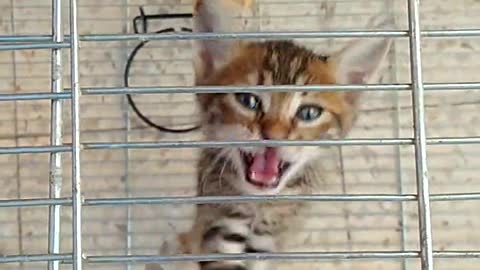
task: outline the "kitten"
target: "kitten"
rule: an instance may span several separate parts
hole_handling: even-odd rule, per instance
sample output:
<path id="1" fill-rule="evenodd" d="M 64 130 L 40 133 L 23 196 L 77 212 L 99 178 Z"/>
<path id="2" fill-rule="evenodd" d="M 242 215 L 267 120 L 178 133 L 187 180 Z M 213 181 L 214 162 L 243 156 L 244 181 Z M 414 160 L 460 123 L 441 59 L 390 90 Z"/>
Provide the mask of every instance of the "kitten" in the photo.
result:
<path id="1" fill-rule="evenodd" d="M 198 53 L 195 62 L 196 85 L 234 86 L 251 85 L 312 85 L 376 83 L 379 79 L 381 65 L 390 47 L 391 40 L 386 38 L 366 38 L 353 41 L 342 50 L 328 57 L 321 56 L 290 41 L 247 42 L 236 40 L 219 40 L 197 41 Z M 346 135 L 354 123 L 359 96 L 358 92 L 256 92 L 250 93 L 196 94 L 202 115 L 202 123 L 207 139 L 215 141 L 273 139 L 310 140 L 328 138 L 340 138 Z M 202 150 L 198 168 L 198 196 L 305 194 L 315 193 L 318 171 L 318 147 L 297 146 L 293 147 L 236 147 Z M 231 203 L 198 205 L 196 218 L 192 230 L 179 238 L 184 245 L 184 252 L 196 254 L 261 252 L 280 252 L 290 233 L 303 223 L 298 214 L 304 205 L 300 202 Z M 194 19 L 196 32 L 209 32 L 236 31 L 233 19 L 242 8 L 238 0 L 208 0 L 197 2 Z M 257 270 L 269 268 L 269 263 L 265 261 L 213 261 L 198 263 L 201 270 Z"/>

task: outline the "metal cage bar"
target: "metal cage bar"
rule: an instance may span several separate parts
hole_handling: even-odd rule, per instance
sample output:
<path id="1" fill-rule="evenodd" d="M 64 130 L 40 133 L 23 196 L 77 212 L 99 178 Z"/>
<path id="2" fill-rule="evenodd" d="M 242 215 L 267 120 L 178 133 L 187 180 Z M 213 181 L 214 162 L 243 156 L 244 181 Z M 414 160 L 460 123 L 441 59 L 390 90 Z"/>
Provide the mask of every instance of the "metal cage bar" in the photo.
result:
<path id="1" fill-rule="evenodd" d="M 188 255 L 160 256 L 152 255 L 112 256 L 85 256 L 84 260 L 88 263 L 108 264 L 111 263 L 125 263 L 170 262 L 201 261 L 220 260 L 286 260 L 355 260 L 378 259 L 412 259 L 419 258 L 420 253 L 416 251 L 357 251 L 355 252 L 289 252 L 267 253 L 253 254 L 249 253 L 239 254 L 220 254 Z M 71 254 L 67 254 L 51 255 L 43 254 L 41 255 L 30 255 L 8 256 L 0 257 L 0 263 L 27 262 L 36 262 L 59 261 L 63 264 L 72 264 Z M 464 259 L 480 259 L 480 251 L 433 251 L 433 258 Z"/>
<path id="2" fill-rule="evenodd" d="M 230 33 L 210 33 L 206 34 L 192 33 L 161 34 L 162 33 L 142 34 L 134 34 L 112 35 L 105 34 L 83 35 L 79 37 L 81 41 L 116 41 L 135 40 L 144 41 L 149 40 L 208 39 L 240 39 L 263 38 L 332 38 L 375 37 L 408 37 L 409 33 L 408 30 L 397 30 L 395 31 L 312 31 L 288 32 L 284 31 L 280 32 L 252 32 Z M 424 30 L 420 32 L 422 36 L 432 38 L 467 37 L 476 37 L 480 36 L 480 29 L 452 29 L 450 30 Z M 34 35 L 12 36 L 5 35 L 0 37 L 0 42 L 29 42 L 50 41 L 51 37 L 47 35 Z M 64 37 L 69 40 L 70 36 Z"/>
<path id="3" fill-rule="evenodd" d="M 420 259 L 423 270 L 433 270 L 433 251 L 432 230 L 430 204 L 429 183 L 427 161 L 427 142 L 425 118 L 424 91 L 422 71 L 421 41 L 420 30 L 420 5 L 419 0 L 408 0 L 408 16 L 410 35 L 409 39 L 410 57 L 410 70 L 413 89 L 412 99 L 414 128 L 414 142 L 418 203 L 419 221 L 420 253 Z"/>
<path id="4" fill-rule="evenodd" d="M 408 0 L 409 29 L 396 31 L 356 31 L 212 33 L 208 34 L 190 33 L 165 34 L 79 35 L 78 28 L 77 0 L 70 0 L 70 35 L 62 36 L 61 0 L 52 0 L 53 35 L 0 36 L 0 50 L 52 49 L 52 91 L 48 93 L 0 94 L 0 101 L 51 100 L 51 145 L 32 147 L 0 147 L 0 154 L 50 153 L 50 195 L 48 199 L 0 200 L 0 207 L 26 207 L 49 206 L 49 254 L 9 256 L 0 256 L 0 263 L 25 262 L 49 262 L 49 270 L 58 270 L 60 263 L 73 263 L 73 270 L 82 270 L 83 263 L 121 263 L 223 260 L 265 260 L 280 259 L 284 260 L 333 259 L 402 259 L 421 258 L 422 270 L 433 270 L 433 258 L 480 258 L 480 251 L 433 251 L 430 212 L 430 202 L 447 201 L 480 200 L 480 193 L 429 194 L 426 145 L 463 144 L 480 144 L 480 137 L 442 138 L 427 138 L 425 130 L 425 109 L 423 97 L 425 91 L 480 90 L 480 82 L 467 82 L 432 84 L 424 83 L 422 77 L 421 38 L 480 37 L 480 29 L 431 30 L 421 31 L 419 19 L 419 0 Z M 247 254 L 221 254 L 162 256 L 127 255 L 123 256 L 83 256 L 82 243 L 82 207 L 163 204 L 190 204 L 256 202 L 261 201 L 362 202 L 368 201 L 417 202 L 420 219 L 420 251 L 313 252 Z M 326 146 L 355 145 L 414 145 L 417 179 L 418 194 L 389 194 L 281 196 L 176 197 L 83 199 L 81 192 L 80 156 L 81 150 L 171 148 L 204 148 L 267 145 L 273 146 L 318 145 Z M 324 140 L 310 141 L 235 141 L 222 142 L 214 141 L 183 141 L 104 143 L 80 143 L 80 95 L 162 94 L 179 93 L 217 93 L 247 91 L 272 91 L 413 91 L 412 105 L 414 113 L 415 132 L 413 138 Z M 325 86 L 266 86 L 244 87 L 145 87 L 79 88 L 79 41 L 96 42 L 160 40 L 234 39 L 321 38 L 349 38 L 354 37 L 372 38 L 377 37 L 409 38 L 412 84 L 402 84 Z M 59 236 L 60 206 L 72 206 L 73 252 L 69 254 L 61 254 L 59 243 Z M 72 197 L 61 199 L 61 155 L 65 152 L 72 152 Z M 61 101 L 69 98 L 72 103 L 72 145 L 62 145 Z M 71 88 L 64 91 L 61 77 L 62 69 L 61 48 L 70 48 Z"/>
<path id="5" fill-rule="evenodd" d="M 93 263 L 104 263 L 133 262 L 137 263 L 142 262 L 169 262 L 192 261 L 228 260 L 338 260 L 369 259 L 411 259 L 420 257 L 419 252 L 413 251 L 393 251 L 389 252 L 381 251 L 372 251 L 362 252 L 280 252 L 276 253 L 244 254 L 218 254 L 196 255 L 157 256 L 93 256 L 87 257 L 87 261 Z M 432 257 L 439 258 L 480 258 L 480 251 L 475 251 L 464 252 L 458 251 L 434 251 Z"/>
<path id="6" fill-rule="evenodd" d="M 49 254 L 56 254 L 60 253 L 61 227 L 60 205 L 52 205 L 49 207 L 48 250 Z M 58 152 L 50 152 L 49 197 L 52 199 L 57 199 L 61 197 L 62 183 L 62 153 Z M 54 146 L 61 146 L 63 133 L 62 100 L 51 100 L 51 122 L 50 143 Z M 51 80 L 52 93 L 59 93 L 63 92 L 62 53 L 61 49 L 53 49 L 51 55 L 51 70 L 52 82 Z M 63 42 L 62 5 L 62 0 L 52 0 L 52 23 L 53 41 L 59 43 Z M 48 270 L 60 270 L 59 261 L 48 261 Z"/>
<path id="7" fill-rule="evenodd" d="M 18 50 L 49 49 L 54 49 L 67 48 L 69 47 L 69 43 L 48 42 L 44 42 L 46 43 L 41 43 L 21 44 L 10 44 L 4 45 L 0 44 L 0 51 L 14 50 Z"/>
<path id="8" fill-rule="evenodd" d="M 73 270 L 82 270 L 83 261 L 82 244 L 82 204 L 81 181 L 81 159 L 80 154 L 81 150 L 80 131 L 80 96 L 81 94 L 79 82 L 79 44 L 78 21 L 78 4 L 77 0 L 70 0 L 70 47 L 71 81 L 72 96 L 71 101 L 72 133 L 72 149 L 71 155 L 72 163 L 72 209 L 73 257 Z"/>
<path id="9" fill-rule="evenodd" d="M 200 204 L 231 203 L 254 202 L 277 201 L 298 201 L 321 202 L 372 202 L 376 201 L 381 202 L 414 202 L 418 200 L 417 194 L 344 194 L 340 195 L 334 194 L 323 194 L 319 195 L 290 195 L 260 196 L 215 196 L 193 197 L 139 197 L 119 198 L 85 199 L 83 205 L 86 206 L 112 206 L 135 205 L 175 204 Z M 32 207 L 58 205 L 67 206 L 72 205 L 72 199 L 68 198 L 46 199 L 40 198 L 38 199 L 4 200 L 0 200 L 0 207 L 4 208 L 11 207 Z M 480 193 L 445 193 L 441 194 L 430 194 L 430 201 L 434 202 L 453 201 L 469 201 L 480 200 Z"/>
<path id="10" fill-rule="evenodd" d="M 125 215 L 126 215 L 125 252 L 127 256 L 133 255 L 132 252 L 134 243 L 133 230 L 134 224 L 132 219 L 134 215 L 133 214 L 133 209 L 132 205 L 127 205 Z M 132 190 L 130 182 L 131 181 L 129 164 L 131 157 L 129 149 L 124 149 L 124 173 L 123 178 L 125 195 L 128 199 L 132 197 L 131 190 Z M 131 122 L 130 117 L 130 112 L 128 100 L 126 96 L 124 96 L 123 103 L 124 112 L 123 116 L 126 130 L 124 132 L 124 138 L 126 142 L 130 141 Z M 122 4 L 125 9 L 123 16 L 126 22 L 130 14 L 128 7 L 130 0 L 123 0 Z M 126 270 L 132 270 L 133 268 L 132 263 L 127 263 L 125 267 Z M 127 52 L 124 57 L 125 66 L 128 62 L 129 56 Z M 127 31 L 129 32 L 131 24 L 127 22 L 126 27 Z M 127 48 L 130 45 L 127 41 L 124 46 L 126 52 L 128 51 Z M 83 90 L 82 88 L 82 93 L 86 93 Z"/>
<path id="11" fill-rule="evenodd" d="M 375 138 L 367 138 L 365 139 L 349 139 L 327 140 L 268 140 L 234 141 L 173 141 L 151 142 L 106 143 L 85 143 L 81 144 L 83 149 L 88 150 L 115 149 L 137 149 L 180 148 L 211 148 L 228 147 L 251 146 L 339 146 L 343 145 L 354 146 L 368 145 L 373 146 L 400 145 L 412 145 L 415 139 L 409 138 L 395 138 L 391 139 Z M 60 146 L 42 146 L 20 147 L 0 147 L 0 155 L 9 154 L 55 153 L 56 152 L 66 152 L 71 151 L 72 147 L 68 145 Z M 451 145 L 476 144 L 480 144 L 480 137 L 472 136 L 470 137 L 438 137 L 426 138 L 427 145 Z"/>
<path id="12" fill-rule="evenodd" d="M 159 87 L 133 87 L 85 88 L 81 89 L 82 94 L 87 95 L 114 95 L 137 94 L 184 94 L 207 93 L 217 93 L 240 92 L 259 91 L 270 92 L 279 91 L 292 92 L 296 91 L 311 92 L 336 91 L 411 91 L 411 84 L 371 84 L 369 85 L 310 85 L 306 86 L 294 85 L 264 86 L 247 86 L 243 87 L 235 86 L 227 86 L 223 87 L 215 86 L 201 86 L 195 87 L 181 86 Z M 71 89 L 65 89 L 65 91 L 60 93 L 42 93 L 0 94 L 0 101 L 16 101 L 35 100 L 58 99 L 71 99 Z M 451 91 L 480 90 L 480 82 L 459 82 L 457 83 L 424 83 L 424 91 Z"/>

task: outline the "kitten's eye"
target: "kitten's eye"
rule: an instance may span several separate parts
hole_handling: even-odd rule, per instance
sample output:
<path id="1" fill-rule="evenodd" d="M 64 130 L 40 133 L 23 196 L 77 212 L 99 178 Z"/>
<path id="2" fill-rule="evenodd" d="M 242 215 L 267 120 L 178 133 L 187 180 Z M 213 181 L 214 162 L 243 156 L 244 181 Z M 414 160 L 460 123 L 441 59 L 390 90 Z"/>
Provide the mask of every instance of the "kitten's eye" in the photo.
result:
<path id="1" fill-rule="evenodd" d="M 259 97 L 253 94 L 247 93 L 236 93 L 235 96 L 238 102 L 247 108 L 256 111 L 261 109 L 261 101 Z"/>
<path id="2" fill-rule="evenodd" d="M 321 107 L 312 105 L 306 105 L 300 107 L 297 112 L 296 115 L 297 118 L 303 121 L 311 121 L 317 119 L 322 114 L 323 110 Z"/>

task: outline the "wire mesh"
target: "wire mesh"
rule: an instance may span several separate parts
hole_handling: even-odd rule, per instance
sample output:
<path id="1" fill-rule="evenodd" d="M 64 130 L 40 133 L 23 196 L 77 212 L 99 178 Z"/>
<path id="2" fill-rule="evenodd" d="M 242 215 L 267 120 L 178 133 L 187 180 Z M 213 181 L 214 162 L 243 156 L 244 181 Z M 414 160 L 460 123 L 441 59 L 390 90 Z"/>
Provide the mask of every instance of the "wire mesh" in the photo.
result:
<path id="1" fill-rule="evenodd" d="M 478 48 L 478 42 L 464 39 L 480 36 L 475 14 L 480 8 L 478 3 L 466 0 L 445 8 L 440 1 L 424 1 L 420 10 L 418 1 L 410 0 L 355 2 L 346 0 L 328 1 L 258 1 L 249 33 L 197 34 L 130 34 L 130 21 L 140 4 L 157 11 L 189 12 L 191 1 L 159 1 L 155 4 L 124 1 L 51 1 L 12 1 L 4 3 L 2 26 L 6 35 L 0 37 L 3 80 L 0 84 L 2 106 L 0 159 L 3 179 L 16 179 L 7 183 L 2 202 L 0 263 L 8 269 L 44 269 L 48 265 L 49 269 L 114 269 L 120 264 L 128 269 L 143 269 L 146 262 L 167 262 L 212 259 L 276 259 L 295 262 L 311 270 L 310 260 L 323 269 L 360 269 L 377 267 L 383 269 L 476 269 L 477 262 L 466 259 L 479 258 L 478 236 L 473 232 L 478 220 L 477 206 L 480 195 L 474 180 L 477 176 L 478 161 L 475 157 L 480 139 L 478 132 L 478 90 L 480 85 L 472 56 Z M 391 58 L 389 83 L 368 86 L 253 87 L 265 91 L 285 90 L 296 91 L 356 90 L 372 92 L 372 97 L 363 108 L 359 127 L 350 139 L 331 141 L 207 142 L 197 132 L 181 138 L 147 131 L 126 109 L 123 94 L 137 94 L 142 108 L 159 121 L 178 126 L 189 126 L 195 120 L 191 94 L 197 92 L 249 91 L 254 88 L 184 87 L 191 84 L 189 40 L 208 38 L 294 38 L 320 49 L 340 44 L 350 37 L 390 36 L 397 38 Z M 159 256 L 157 251 L 170 233 L 188 228 L 191 205 L 206 202 L 229 203 L 263 200 L 304 200 L 317 205 L 310 214 L 316 222 L 306 225 L 302 244 L 310 248 L 306 250 L 293 245 L 299 252 L 252 255 Z M 325 194 L 312 196 L 212 197 L 197 198 L 193 192 L 195 149 L 209 147 L 221 147 L 228 145 L 312 145 L 341 146 L 341 152 L 324 154 L 331 162 L 324 171 L 331 178 L 325 185 Z M 378 11 L 391 13 L 404 30 L 381 31 L 338 29 L 345 25 L 357 28 L 359 18 L 367 18 Z M 121 87 L 121 70 L 128 52 L 137 40 L 158 40 L 146 49 L 133 71 L 134 88 Z M 320 23 L 326 29 L 311 31 L 304 29 L 308 24 L 316 29 Z M 69 13 L 70 23 L 62 22 L 62 13 Z M 50 179 L 50 195 L 46 189 L 46 179 Z M 190 21 L 183 19 L 176 24 L 188 25 Z M 38 34 L 53 29 L 53 35 Z"/>

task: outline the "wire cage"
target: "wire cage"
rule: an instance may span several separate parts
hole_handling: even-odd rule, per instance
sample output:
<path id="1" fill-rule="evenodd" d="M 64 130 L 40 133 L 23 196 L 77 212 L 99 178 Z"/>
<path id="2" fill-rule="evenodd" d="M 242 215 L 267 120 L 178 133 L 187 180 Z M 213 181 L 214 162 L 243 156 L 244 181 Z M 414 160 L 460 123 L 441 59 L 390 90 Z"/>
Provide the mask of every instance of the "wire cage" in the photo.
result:
<path id="1" fill-rule="evenodd" d="M 205 35 L 188 32 L 192 0 L 51 1 L 27 0 L 1 0 L 0 11 L 0 167 L 0 269 L 146 269 L 145 264 L 207 259 L 211 255 L 199 256 L 162 255 L 160 249 L 173 233 L 187 230 L 191 224 L 194 204 L 204 202 L 278 200 L 303 200 L 312 204 L 311 221 L 300 229 L 301 238 L 292 240 L 291 252 L 256 255 L 246 254 L 217 256 L 229 259 L 277 259 L 285 262 L 280 268 L 310 269 L 459 270 L 478 269 L 480 235 L 476 229 L 480 225 L 478 176 L 480 135 L 478 66 L 480 2 L 473 0 L 452 1 L 428 0 L 377 0 L 367 1 L 339 0 L 256 0 L 252 17 L 248 18 L 249 32 Z M 343 140 L 307 142 L 331 147 L 325 151 L 325 180 L 323 194 L 291 197 L 195 198 L 195 166 L 197 149 L 207 147 L 218 147 L 224 143 L 204 141 L 199 131 L 178 134 L 162 133 L 145 125 L 131 109 L 126 94 L 131 94 L 138 107 L 152 122 L 175 128 L 190 128 L 198 123 L 192 93 L 219 90 L 214 87 L 192 88 L 191 40 L 206 38 L 291 38 L 321 52 L 329 52 L 354 37 L 370 38 L 388 35 L 395 38 L 383 80 L 380 85 L 348 86 L 349 90 L 369 92 L 362 105 L 361 115 L 349 138 Z M 387 13 L 395 18 L 397 28 L 382 32 L 361 28 L 373 14 Z M 124 70 L 133 49 L 147 40 L 130 65 L 128 87 L 124 83 Z M 145 14 L 157 15 L 147 26 L 139 14 L 139 6 Z M 314 86 L 309 91 L 332 91 L 332 87 Z M 181 31 L 156 33 L 169 27 Z M 167 20 L 165 14 L 184 14 Z M 280 141 L 275 144 L 303 143 Z M 240 145 L 250 142 L 227 142 Z"/>

